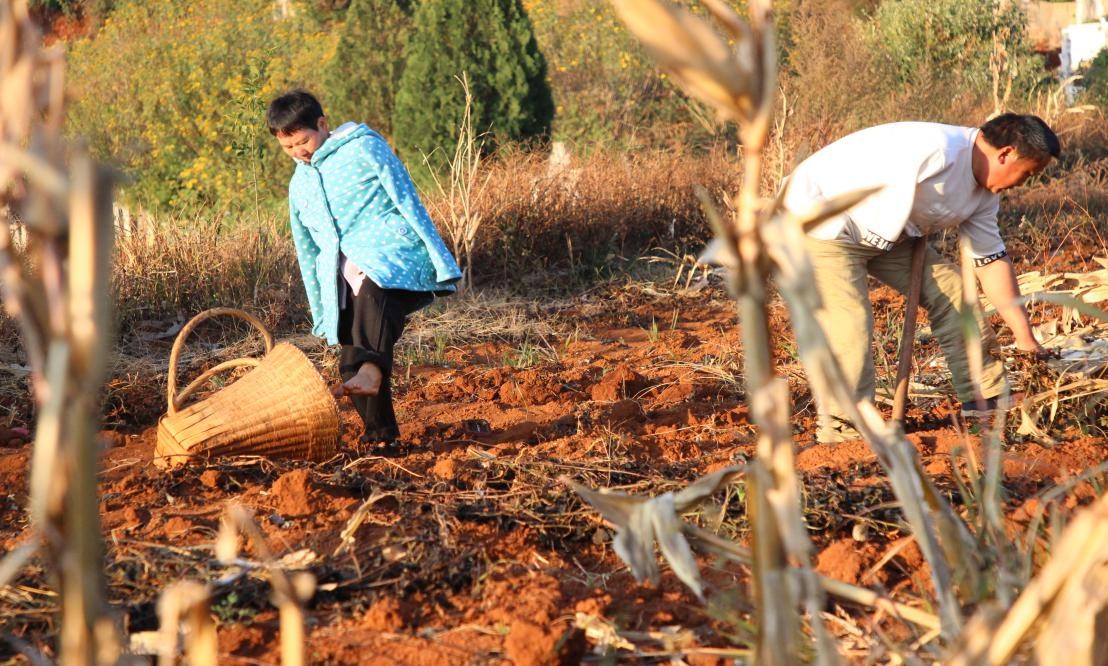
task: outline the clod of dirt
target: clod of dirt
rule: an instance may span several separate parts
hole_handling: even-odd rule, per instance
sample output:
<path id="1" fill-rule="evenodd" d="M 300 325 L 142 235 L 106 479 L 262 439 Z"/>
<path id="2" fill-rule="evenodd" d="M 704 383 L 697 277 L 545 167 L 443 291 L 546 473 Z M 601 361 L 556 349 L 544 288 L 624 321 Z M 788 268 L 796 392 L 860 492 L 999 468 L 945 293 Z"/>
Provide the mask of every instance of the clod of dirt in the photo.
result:
<path id="1" fill-rule="evenodd" d="M 548 666 L 556 664 L 579 664 L 585 648 L 584 633 L 574 627 L 563 633 L 549 627 L 545 628 L 524 619 L 517 618 L 510 624 L 509 631 L 504 643 L 505 654 L 514 666 Z"/>
<path id="2" fill-rule="evenodd" d="M 857 584 L 864 565 L 862 555 L 857 551 L 858 545 L 851 539 L 843 539 L 833 543 L 819 554 L 816 565 L 816 570 L 820 573 L 833 578 L 853 584 Z"/>
<path id="3" fill-rule="evenodd" d="M 440 457 L 435 463 L 431 471 L 434 476 L 443 479 L 450 479 L 454 477 L 455 473 L 455 464 L 454 460 L 448 457 Z"/>
<path id="4" fill-rule="evenodd" d="M 163 524 L 161 530 L 167 537 L 178 537 L 183 535 L 190 531 L 193 526 L 191 522 L 183 517 L 175 516 L 167 519 Z"/>
<path id="5" fill-rule="evenodd" d="M 210 469 L 202 473 L 199 478 L 201 484 L 208 488 L 219 489 L 223 476 L 220 470 Z"/>
<path id="6" fill-rule="evenodd" d="M 544 404 L 556 399 L 561 391 L 561 383 L 555 375 L 548 371 L 526 370 L 505 377 L 498 391 L 497 396 L 501 403 L 512 405 L 537 405 Z"/>
<path id="7" fill-rule="evenodd" d="M 642 410 L 636 401 L 628 399 L 623 399 L 615 402 L 604 409 L 598 414 L 594 416 L 595 421 L 605 422 L 613 426 L 617 426 L 633 420 L 642 415 Z"/>
<path id="8" fill-rule="evenodd" d="M 362 622 L 364 627 L 373 631 L 390 632 L 394 633 L 402 630 L 408 624 L 410 615 L 397 598 L 385 597 L 377 601 L 368 609 L 363 617 Z"/>
<path id="9" fill-rule="evenodd" d="M 603 376 L 600 381 L 590 387 L 589 392 L 591 398 L 596 401 L 615 401 L 632 397 L 648 386 L 644 377 L 625 365 L 621 364 Z"/>
<path id="10" fill-rule="evenodd" d="M 305 516 L 314 512 L 319 508 L 319 502 L 313 498 L 310 472 L 306 467 L 283 474 L 272 484 L 271 493 L 275 501 L 276 509 L 282 516 L 291 517 Z"/>
<path id="11" fill-rule="evenodd" d="M 676 382 L 668 386 L 657 395 L 654 403 L 658 406 L 670 406 L 680 404 L 692 399 L 695 394 L 695 386 L 691 383 Z"/>
<path id="12" fill-rule="evenodd" d="M 127 441 L 126 435 L 119 432 L 108 430 L 104 430 L 99 433 L 101 443 L 103 448 L 114 448 L 126 445 Z"/>
<path id="13" fill-rule="evenodd" d="M 144 509 L 137 508 L 133 506 L 126 506 L 123 511 L 123 517 L 125 525 L 129 527 L 145 524 L 149 519 L 150 513 Z"/>

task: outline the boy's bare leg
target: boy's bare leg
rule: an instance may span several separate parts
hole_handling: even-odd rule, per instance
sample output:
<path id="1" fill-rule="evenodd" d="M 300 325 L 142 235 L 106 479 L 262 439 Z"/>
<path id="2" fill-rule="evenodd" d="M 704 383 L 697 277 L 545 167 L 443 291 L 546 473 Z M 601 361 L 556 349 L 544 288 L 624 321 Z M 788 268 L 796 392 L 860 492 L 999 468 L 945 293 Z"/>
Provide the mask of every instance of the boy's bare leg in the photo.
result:
<path id="1" fill-rule="evenodd" d="M 375 364 L 367 362 L 362 364 L 357 373 L 343 384 L 342 388 L 346 395 L 359 395 L 376 396 L 380 391 L 383 378 L 383 374 L 380 368 Z"/>

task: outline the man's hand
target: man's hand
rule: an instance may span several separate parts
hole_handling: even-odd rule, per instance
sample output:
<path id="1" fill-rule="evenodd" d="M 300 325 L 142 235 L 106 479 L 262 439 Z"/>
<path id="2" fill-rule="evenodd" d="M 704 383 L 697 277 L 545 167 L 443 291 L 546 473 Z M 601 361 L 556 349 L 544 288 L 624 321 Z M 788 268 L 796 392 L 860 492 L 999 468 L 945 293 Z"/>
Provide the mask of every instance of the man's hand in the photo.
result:
<path id="1" fill-rule="evenodd" d="M 1036 362 L 1041 362 L 1053 359 L 1057 359 L 1061 357 L 1059 349 L 1049 349 L 1045 348 L 1040 345 L 1037 349 L 1029 350 L 1018 349 L 1013 353 L 1013 357 L 1019 359 L 1024 359 Z"/>

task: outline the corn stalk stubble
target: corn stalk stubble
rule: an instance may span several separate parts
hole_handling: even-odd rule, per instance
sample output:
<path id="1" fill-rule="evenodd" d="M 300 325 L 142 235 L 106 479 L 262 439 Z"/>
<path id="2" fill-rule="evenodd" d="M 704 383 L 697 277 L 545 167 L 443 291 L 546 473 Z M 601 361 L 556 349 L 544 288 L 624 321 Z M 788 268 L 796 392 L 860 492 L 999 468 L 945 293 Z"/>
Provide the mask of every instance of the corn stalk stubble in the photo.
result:
<path id="1" fill-rule="evenodd" d="M 970 532 L 925 476 L 907 439 L 887 428 L 874 407 L 867 403 L 856 405 L 826 344 L 825 336 L 810 314 L 819 304 L 799 276 L 811 276 L 811 267 L 802 248 L 802 229 L 817 223 L 843 202 L 837 201 L 807 219 L 785 218 L 764 204 L 758 193 L 762 156 L 772 115 L 776 57 L 767 2 L 752 3 L 750 29 L 721 2 L 704 3 L 737 47 L 732 51 L 711 27 L 688 12 L 654 0 L 612 0 L 622 19 L 662 66 L 686 92 L 715 107 L 722 117 L 737 120 L 742 141 L 743 175 L 728 224 L 717 213 L 708 215 L 716 236 L 716 251 L 728 257 L 731 269 L 729 285 L 739 301 L 745 347 L 747 395 L 758 396 L 769 390 L 773 376 L 764 285 L 772 272 L 787 301 L 801 347 L 802 358 L 817 397 L 833 395 L 849 408 L 850 414 L 884 466 L 927 561 L 939 602 L 944 637 L 951 639 L 961 630 L 961 616 L 948 560 L 944 558 L 936 532 L 943 535 L 942 546 L 970 565 L 959 568 L 971 579 L 975 561 Z M 767 489 L 752 493 L 759 662 L 786 663 L 794 657 L 795 631 L 780 617 L 792 614 L 798 600 L 795 594 L 769 594 L 775 581 L 787 564 L 785 542 L 776 521 L 771 520 Z M 752 474 L 755 484 L 768 484 L 775 456 L 772 434 L 767 445 L 760 445 Z M 788 433 L 788 396 L 782 409 L 751 409 L 756 423 L 764 432 L 775 432 L 775 420 L 786 419 L 781 431 Z M 807 551 L 792 553 L 797 559 L 809 557 Z M 862 198 L 863 193 L 854 193 L 844 199 Z"/>
<path id="2" fill-rule="evenodd" d="M 712 1 L 703 3 L 718 26 L 734 45 L 733 49 L 713 26 L 683 9 L 655 0 L 612 0 L 622 20 L 660 64 L 686 92 L 715 108 L 721 118 L 739 122 L 743 168 L 732 203 L 733 213 L 726 224 L 714 210 L 710 214 L 719 244 L 734 259 L 728 285 L 738 300 L 742 327 L 747 395 L 752 396 L 752 417 L 762 432 L 749 475 L 754 551 L 753 561 L 757 634 L 754 659 L 763 664 L 792 664 L 799 660 L 800 632 L 795 612 L 803 595 L 817 639 L 819 662 L 836 663 L 839 658 L 821 624 L 822 590 L 812 583 L 811 548 L 798 507 L 785 504 L 796 497 L 798 484 L 791 464 L 792 448 L 788 418 L 790 409 L 787 389 L 783 392 L 772 368 L 766 284 L 769 278 L 769 265 L 760 229 L 768 211 L 758 192 L 763 156 L 773 115 L 777 52 L 768 2 L 751 2 L 751 22 L 746 24 L 724 2 Z M 793 575 L 794 563 L 802 574 L 799 578 Z"/>
<path id="3" fill-rule="evenodd" d="M 78 146 L 69 151 L 61 137 L 64 102 L 62 79 L 64 63 L 60 50 L 42 50 L 40 33 L 31 20 L 26 0 L 16 0 L 0 5 L 0 177 L 0 269 L 5 307 L 20 325 L 29 359 L 34 397 L 38 407 L 29 504 L 33 540 L 42 539 L 58 582 L 61 603 L 60 664 L 112 664 L 121 656 L 121 643 L 105 601 L 96 482 L 96 436 L 99 420 L 98 398 L 104 377 L 110 318 L 109 280 L 112 239 L 111 178 Z M 18 247 L 11 240 L 16 219 L 26 232 L 26 241 Z"/>

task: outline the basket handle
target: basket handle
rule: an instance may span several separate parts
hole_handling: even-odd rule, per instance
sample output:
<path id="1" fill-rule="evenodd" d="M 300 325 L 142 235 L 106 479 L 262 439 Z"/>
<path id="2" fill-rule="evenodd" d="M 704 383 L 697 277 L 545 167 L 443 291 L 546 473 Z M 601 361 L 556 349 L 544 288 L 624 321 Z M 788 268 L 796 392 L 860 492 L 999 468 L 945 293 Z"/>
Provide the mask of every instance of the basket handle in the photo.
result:
<path id="1" fill-rule="evenodd" d="M 252 315 L 240 309 L 225 307 L 219 307 L 206 310 L 198 314 L 182 327 L 175 340 L 170 355 L 167 385 L 167 412 L 170 416 L 175 415 L 188 397 L 213 376 L 226 369 L 248 365 L 258 366 L 259 360 L 252 358 L 241 358 L 221 363 L 205 372 L 176 396 L 176 379 L 178 359 L 186 338 L 200 323 L 212 317 L 226 315 L 243 319 L 255 327 L 262 334 L 266 355 L 272 350 L 273 344 L 272 336 L 261 321 Z"/>

